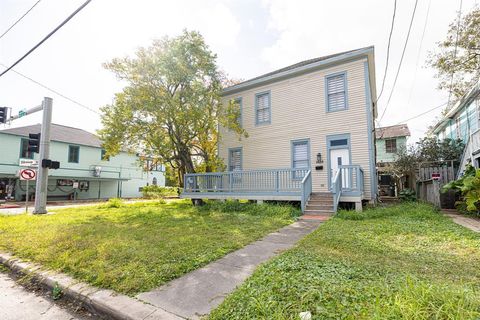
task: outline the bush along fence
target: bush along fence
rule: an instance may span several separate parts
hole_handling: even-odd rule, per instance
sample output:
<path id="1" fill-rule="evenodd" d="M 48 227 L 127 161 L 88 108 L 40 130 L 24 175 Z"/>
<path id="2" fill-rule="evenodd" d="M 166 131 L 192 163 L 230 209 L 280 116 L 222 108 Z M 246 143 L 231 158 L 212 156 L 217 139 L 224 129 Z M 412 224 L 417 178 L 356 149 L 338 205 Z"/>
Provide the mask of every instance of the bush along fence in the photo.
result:
<path id="1" fill-rule="evenodd" d="M 464 213 L 468 213 L 480 216 L 480 169 L 476 169 L 470 165 L 466 169 L 463 176 L 457 180 L 451 182 L 447 184 L 442 188 L 442 192 L 448 192 L 449 190 L 453 190 L 461 194 L 460 201 L 457 201 L 456 206 L 459 211 Z"/>

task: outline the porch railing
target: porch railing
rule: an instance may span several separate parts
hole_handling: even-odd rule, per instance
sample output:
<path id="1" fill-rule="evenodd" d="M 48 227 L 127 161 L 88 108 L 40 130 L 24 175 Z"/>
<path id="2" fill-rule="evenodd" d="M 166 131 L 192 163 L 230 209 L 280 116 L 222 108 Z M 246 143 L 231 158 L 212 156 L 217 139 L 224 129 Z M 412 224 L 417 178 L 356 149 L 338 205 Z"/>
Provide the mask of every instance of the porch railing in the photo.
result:
<path id="1" fill-rule="evenodd" d="M 264 169 L 262 170 L 252 170 L 225 172 L 204 173 L 186 174 L 184 180 L 184 194 L 199 193 L 223 193 L 230 194 L 237 193 L 276 194 L 302 195 L 303 180 L 306 178 L 310 180 L 311 185 L 311 178 L 307 174 L 311 171 L 308 169 Z"/>
<path id="2" fill-rule="evenodd" d="M 301 209 L 303 213 L 309 200 L 309 199 L 312 192 L 312 178 L 311 171 L 309 170 L 303 179 L 301 185 L 301 190 L 302 194 L 301 201 Z"/>
<path id="3" fill-rule="evenodd" d="M 358 165 L 340 165 L 334 176 L 332 180 L 332 192 L 334 195 L 334 211 L 336 212 L 341 195 L 362 196 L 364 192 L 364 172 L 362 168 Z"/>

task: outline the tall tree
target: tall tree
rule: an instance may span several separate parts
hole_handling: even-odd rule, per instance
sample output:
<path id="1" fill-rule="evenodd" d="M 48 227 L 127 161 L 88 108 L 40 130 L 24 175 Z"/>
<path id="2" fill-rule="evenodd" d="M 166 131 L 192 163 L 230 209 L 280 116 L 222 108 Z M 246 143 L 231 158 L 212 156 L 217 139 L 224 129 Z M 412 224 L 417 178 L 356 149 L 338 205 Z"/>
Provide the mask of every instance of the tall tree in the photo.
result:
<path id="1" fill-rule="evenodd" d="M 438 43 L 439 50 L 430 53 L 426 63 L 435 68 L 437 72 L 436 76 L 439 80 L 439 88 L 450 92 L 452 97 L 450 106 L 463 95 L 474 83 L 480 79 L 480 9 L 476 8 L 462 17 L 458 17 L 455 21 L 450 24 L 446 39 Z"/>
<path id="2" fill-rule="evenodd" d="M 212 53 L 199 33 L 184 31 L 180 36 L 173 38 L 166 37 L 155 41 L 149 48 L 139 48 L 134 58 L 127 57 L 113 60 L 103 66 L 112 71 L 119 79 L 127 84 L 121 92 L 116 94 L 113 104 L 101 108 L 103 129 L 98 131 L 108 155 L 113 155 L 124 149 L 153 157 L 158 161 L 168 165 L 177 172 L 179 183 L 183 185 L 183 174 L 200 171 L 212 171 L 221 165 L 216 152 L 219 125 L 229 128 L 240 136 L 246 134 L 237 121 L 239 114 L 239 106 L 232 101 L 224 106 L 221 102 L 221 95 L 223 76 L 218 70 L 216 64 L 216 55 Z"/>

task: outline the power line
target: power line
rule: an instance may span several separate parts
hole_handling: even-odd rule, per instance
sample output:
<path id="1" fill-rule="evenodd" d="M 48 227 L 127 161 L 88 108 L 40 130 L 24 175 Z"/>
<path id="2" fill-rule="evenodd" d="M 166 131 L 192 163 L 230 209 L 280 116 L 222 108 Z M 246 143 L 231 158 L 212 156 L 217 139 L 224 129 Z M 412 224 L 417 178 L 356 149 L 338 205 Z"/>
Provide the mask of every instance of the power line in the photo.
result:
<path id="1" fill-rule="evenodd" d="M 31 49 L 19 59 L 9 67 L 0 74 L 0 77 L 7 73 L 9 71 L 35 50 L 49 38 L 54 34 L 61 28 L 79 12 L 87 5 L 92 1 L 88 0 L 84 3 L 78 8 L 59 25 L 45 37 Z"/>
<path id="2" fill-rule="evenodd" d="M 412 27 L 417 7 L 418 1 L 419 0 L 416 0 L 415 3 L 411 18 L 409 27 L 407 35 L 403 49 L 401 57 L 397 71 L 393 85 L 386 105 L 381 117 L 380 116 L 380 123 L 389 105 L 391 99 L 394 92 L 395 88 L 401 68 L 406 50 Z"/>
<path id="3" fill-rule="evenodd" d="M 412 94 L 415 86 L 418 68 L 424 38 L 426 32 L 426 28 L 428 23 L 429 14 L 432 0 L 430 0 L 428 6 L 426 14 L 425 21 L 423 29 L 418 52 L 415 67 L 414 77 L 413 79 L 408 98 L 407 105 L 409 105 L 411 100 Z"/>
<path id="4" fill-rule="evenodd" d="M 10 30 L 26 16 L 41 0 L 39 0 L 31 7 L 17 20 L 2 34 L 0 35 L 0 39 L 4 37 Z"/>
<path id="5" fill-rule="evenodd" d="M 15 70 L 11 70 L 11 71 L 24 78 L 29 80 L 34 83 L 59 96 L 83 108 L 99 115 L 101 115 L 101 113 L 96 110 L 85 105 L 61 93 L 37 81 Z M 5 67 L 7 66 L 2 63 L 0 63 L 1 66 Z"/>
<path id="6" fill-rule="evenodd" d="M 463 0 L 460 0 L 460 6 L 458 16 L 456 35 L 455 46 L 452 64 L 452 72 L 450 84 L 449 89 L 448 105 L 450 102 L 452 91 L 453 82 L 454 78 L 455 70 L 453 66 L 454 63 L 457 55 L 458 43 L 458 39 L 460 26 L 460 22 L 462 9 Z"/>
<path id="7" fill-rule="evenodd" d="M 448 104 L 448 102 L 445 102 L 440 105 L 434 107 L 417 115 L 412 117 L 405 120 L 403 120 L 396 124 L 397 125 L 404 123 L 422 116 L 444 106 Z"/>
<path id="8" fill-rule="evenodd" d="M 390 50 L 391 41 L 394 27 L 395 18 L 396 14 L 397 0 L 395 0 L 394 3 L 394 7 L 391 25 L 388 42 L 387 49 L 387 53 L 386 62 L 383 80 L 382 83 L 381 90 L 377 98 L 377 102 L 379 100 L 384 90 L 384 88 L 387 72 L 389 62 Z"/>

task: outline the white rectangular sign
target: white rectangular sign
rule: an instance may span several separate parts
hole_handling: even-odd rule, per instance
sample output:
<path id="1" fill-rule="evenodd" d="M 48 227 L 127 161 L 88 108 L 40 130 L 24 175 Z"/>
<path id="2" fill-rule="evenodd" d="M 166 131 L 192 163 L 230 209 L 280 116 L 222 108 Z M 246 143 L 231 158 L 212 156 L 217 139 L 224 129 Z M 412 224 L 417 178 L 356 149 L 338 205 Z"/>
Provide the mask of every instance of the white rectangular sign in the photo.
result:
<path id="1" fill-rule="evenodd" d="M 30 159 L 25 159 L 21 158 L 20 160 L 19 158 L 19 166 L 26 167 L 38 167 L 38 160 Z"/>

